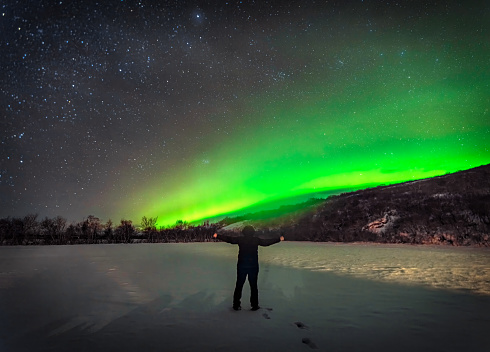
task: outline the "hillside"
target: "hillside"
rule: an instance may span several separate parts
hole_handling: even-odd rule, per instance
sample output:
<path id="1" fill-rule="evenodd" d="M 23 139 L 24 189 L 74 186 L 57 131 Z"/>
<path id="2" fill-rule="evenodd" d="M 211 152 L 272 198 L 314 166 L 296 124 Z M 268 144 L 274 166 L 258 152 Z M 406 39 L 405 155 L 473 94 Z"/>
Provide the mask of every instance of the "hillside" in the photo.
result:
<path id="1" fill-rule="evenodd" d="M 330 197 L 322 203 L 304 203 L 309 206 L 275 219 L 250 219 L 252 223 L 268 232 L 281 232 L 290 240 L 326 241 L 343 242 L 365 241 L 387 243 L 436 244 L 490 246 L 490 164 L 472 169 L 428 179 L 387 186 L 383 186 Z M 247 220 L 241 217 L 240 221 Z"/>

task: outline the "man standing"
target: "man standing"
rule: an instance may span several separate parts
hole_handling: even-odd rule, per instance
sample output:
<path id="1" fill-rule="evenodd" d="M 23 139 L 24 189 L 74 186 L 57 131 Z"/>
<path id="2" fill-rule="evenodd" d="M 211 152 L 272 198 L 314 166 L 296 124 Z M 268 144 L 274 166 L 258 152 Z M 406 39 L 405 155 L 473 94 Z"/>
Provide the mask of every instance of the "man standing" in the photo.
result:
<path id="1" fill-rule="evenodd" d="M 214 234 L 214 238 L 217 238 L 231 244 L 238 244 L 239 248 L 237 267 L 237 279 L 233 299 L 233 310 L 241 310 L 241 299 L 243 286 L 247 277 L 250 285 L 251 293 L 250 303 L 251 303 L 252 310 L 259 310 L 258 293 L 258 289 L 257 282 L 259 269 L 258 260 L 258 246 L 268 246 L 284 240 L 283 235 L 279 238 L 263 239 L 255 236 L 255 229 L 251 226 L 245 226 L 242 231 L 242 236 L 229 236 L 221 234 Z"/>

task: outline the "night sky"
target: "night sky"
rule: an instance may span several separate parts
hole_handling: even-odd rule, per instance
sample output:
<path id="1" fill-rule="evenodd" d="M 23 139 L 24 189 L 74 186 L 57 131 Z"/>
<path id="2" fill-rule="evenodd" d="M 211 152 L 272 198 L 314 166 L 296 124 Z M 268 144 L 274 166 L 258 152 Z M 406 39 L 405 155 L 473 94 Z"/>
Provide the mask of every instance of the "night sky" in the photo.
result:
<path id="1" fill-rule="evenodd" d="M 490 3 L 486 1 L 373 1 L 123 1 L 119 0 L 27 1 L 3 1 L 0 6 L 0 105 L 1 113 L 0 217 L 38 213 L 40 217 L 61 215 L 71 221 L 80 221 L 89 214 L 118 222 L 122 217 L 138 223 L 142 216 L 158 216 L 160 225 L 171 224 L 178 220 L 192 221 L 233 211 L 258 202 L 338 189 L 357 188 L 434 176 L 490 163 Z"/>

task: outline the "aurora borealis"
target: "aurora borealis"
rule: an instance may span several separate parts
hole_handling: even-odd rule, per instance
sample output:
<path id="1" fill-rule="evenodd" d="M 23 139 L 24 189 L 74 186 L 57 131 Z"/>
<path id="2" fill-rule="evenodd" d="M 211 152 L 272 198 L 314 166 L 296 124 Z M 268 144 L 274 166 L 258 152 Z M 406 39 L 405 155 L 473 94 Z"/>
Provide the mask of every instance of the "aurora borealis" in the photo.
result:
<path id="1" fill-rule="evenodd" d="M 339 189 L 360 188 L 434 176 L 490 163 L 490 44 L 489 37 L 490 7 L 485 1 L 356 1 L 233 1 L 201 2 L 116 1 L 59 3 L 33 2 L 31 7 L 12 1 L 2 5 L 0 20 L 3 36 L 0 40 L 1 71 L 2 149 L 0 172 L 1 216 L 21 216 L 31 212 L 46 216 L 60 215 L 75 221 L 92 213 L 104 220 L 132 219 L 137 223 L 142 216 L 158 216 L 159 225 L 173 224 L 177 220 L 194 221 L 234 211 L 259 202 Z"/>

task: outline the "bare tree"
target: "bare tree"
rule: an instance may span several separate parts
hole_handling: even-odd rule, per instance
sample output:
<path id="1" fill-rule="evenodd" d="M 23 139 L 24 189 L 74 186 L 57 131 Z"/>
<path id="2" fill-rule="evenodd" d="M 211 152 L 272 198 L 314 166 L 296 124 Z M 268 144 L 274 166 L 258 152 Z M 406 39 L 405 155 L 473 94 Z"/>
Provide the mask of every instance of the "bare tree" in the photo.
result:
<path id="1" fill-rule="evenodd" d="M 188 228 L 189 227 L 189 223 L 186 221 L 181 220 L 177 220 L 175 225 L 175 229 L 176 228 L 180 230 L 184 230 Z"/>
<path id="2" fill-rule="evenodd" d="M 143 231 L 148 241 L 152 243 L 155 242 L 158 233 L 156 230 L 156 224 L 158 217 L 154 217 L 154 218 L 150 217 L 148 218 L 144 215 L 141 220 L 141 228 Z"/>
<path id="3" fill-rule="evenodd" d="M 38 221 L 37 220 L 38 214 L 29 214 L 24 217 L 23 221 L 24 225 L 24 231 L 26 239 L 26 244 L 33 243 L 34 243 L 34 238 L 39 231 L 39 227 L 40 225 Z"/>
<path id="4" fill-rule="evenodd" d="M 109 219 L 104 226 L 104 237 L 107 239 L 108 243 L 112 243 L 114 239 L 114 233 L 113 224 L 111 219 Z"/>
<path id="5" fill-rule="evenodd" d="M 116 228 L 115 232 L 117 237 L 124 243 L 130 243 L 132 238 L 136 232 L 135 228 L 132 224 L 132 220 L 126 220 L 122 219 L 120 225 Z"/>
<path id="6" fill-rule="evenodd" d="M 41 223 L 41 229 L 44 239 L 45 244 L 62 244 L 64 241 L 63 236 L 65 231 L 66 225 L 66 219 L 62 218 L 60 215 L 55 218 L 51 219 L 46 217 Z"/>
<path id="7" fill-rule="evenodd" d="M 98 236 L 102 231 L 103 226 L 99 218 L 92 215 L 89 215 L 87 218 L 88 233 L 89 239 L 89 243 L 97 243 L 98 241 Z"/>

